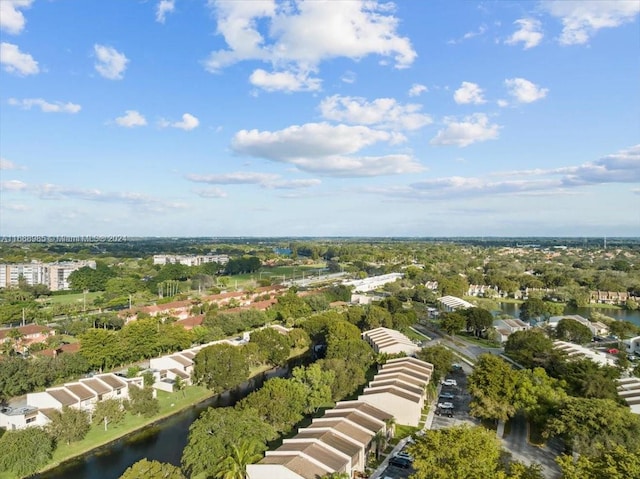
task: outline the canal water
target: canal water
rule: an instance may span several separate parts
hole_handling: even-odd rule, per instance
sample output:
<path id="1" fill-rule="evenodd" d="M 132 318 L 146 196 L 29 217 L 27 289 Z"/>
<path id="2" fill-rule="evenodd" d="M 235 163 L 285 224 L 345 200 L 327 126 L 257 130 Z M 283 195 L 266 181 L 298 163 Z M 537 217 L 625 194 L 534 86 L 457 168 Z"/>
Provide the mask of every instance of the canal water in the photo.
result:
<path id="1" fill-rule="evenodd" d="M 564 312 L 564 314 L 577 314 L 588 319 L 593 311 L 599 312 L 606 316 L 616 319 L 629 321 L 639 326 L 640 326 L 640 310 L 632 311 L 621 309 L 588 308 L 571 308 L 567 307 Z M 521 305 L 513 303 L 500 303 L 500 312 L 519 318 L 520 306 Z"/>
<path id="2" fill-rule="evenodd" d="M 37 479 L 118 479 L 127 468 L 143 458 L 165 462 L 180 466 L 182 452 L 187 443 L 189 427 L 206 408 L 232 406 L 251 392 L 261 387 L 264 381 L 272 377 L 283 377 L 288 374 L 292 364 L 288 367 L 275 369 L 248 380 L 233 390 L 212 397 L 190 408 L 184 410 L 151 426 L 95 450 L 88 454 L 68 462 L 56 468 L 33 477 Z"/>

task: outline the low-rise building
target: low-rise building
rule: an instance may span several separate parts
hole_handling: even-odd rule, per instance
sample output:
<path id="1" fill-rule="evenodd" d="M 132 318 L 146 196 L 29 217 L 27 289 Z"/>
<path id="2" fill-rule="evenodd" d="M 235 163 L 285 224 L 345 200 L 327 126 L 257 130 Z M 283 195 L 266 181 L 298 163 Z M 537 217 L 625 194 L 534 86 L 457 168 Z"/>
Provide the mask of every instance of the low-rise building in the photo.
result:
<path id="1" fill-rule="evenodd" d="M 453 296 L 448 295 L 438 298 L 437 300 L 443 310 L 449 312 L 455 311 L 459 309 L 467 309 L 472 307 L 474 305 L 460 298 Z"/>
<path id="2" fill-rule="evenodd" d="M 563 351 L 571 358 L 581 358 L 588 359 L 602 366 L 616 366 L 616 358 L 606 353 L 600 351 L 596 351 L 576 344 L 563 341 L 554 341 L 554 348 Z"/>
<path id="3" fill-rule="evenodd" d="M 410 340 L 407 336 L 395 330 L 383 327 L 379 327 L 362 333 L 363 339 L 369 343 L 376 353 L 393 355 L 396 354 L 405 354 L 409 356 L 415 355 L 421 348 Z"/>
<path id="4" fill-rule="evenodd" d="M 631 378 L 626 378 L 618 380 L 618 386 L 617 388 L 618 394 L 626 403 L 630 408 L 632 413 L 640 414 L 640 378 L 633 377 Z"/>
<path id="5" fill-rule="evenodd" d="M 608 335 L 609 330 L 607 326 L 601 322 L 595 321 L 593 322 L 579 315 L 575 314 L 576 315 L 570 315 L 554 316 L 550 317 L 547 323 L 549 327 L 556 328 L 558 323 L 563 319 L 569 319 L 577 322 L 587 327 L 591 332 L 593 337 L 600 336 L 604 336 Z"/>
<path id="6" fill-rule="evenodd" d="M 501 343 L 506 342 L 510 335 L 517 331 L 522 331 L 532 328 L 529 324 L 519 319 L 500 319 L 495 321 L 494 319 L 493 326 L 497 333 L 499 339 Z"/>

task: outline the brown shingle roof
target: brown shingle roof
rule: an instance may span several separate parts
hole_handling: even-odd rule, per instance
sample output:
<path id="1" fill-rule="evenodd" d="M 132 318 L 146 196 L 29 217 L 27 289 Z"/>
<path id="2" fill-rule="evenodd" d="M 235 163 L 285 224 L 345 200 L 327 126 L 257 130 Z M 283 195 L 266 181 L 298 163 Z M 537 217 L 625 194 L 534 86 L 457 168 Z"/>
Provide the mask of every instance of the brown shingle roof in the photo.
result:
<path id="1" fill-rule="evenodd" d="M 100 375 L 94 377 L 104 382 L 112 388 L 115 389 L 120 389 L 126 387 L 127 385 L 126 381 L 123 380 L 112 374 L 106 374 Z"/>
<path id="2" fill-rule="evenodd" d="M 393 418 L 393 415 L 376 407 L 362 401 L 344 401 L 337 403 L 334 409 L 347 409 L 354 408 L 378 419 L 382 421 L 385 421 Z"/>
<path id="3" fill-rule="evenodd" d="M 319 440 L 351 457 L 353 457 L 361 451 L 361 447 L 331 431 L 324 431 L 305 428 L 306 429 L 300 429 L 294 439 L 305 439 L 310 438 Z"/>
<path id="4" fill-rule="evenodd" d="M 352 411 L 340 409 L 333 409 L 326 412 L 324 417 L 330 418 L 335 417 L 340 417 L 348 419 L 357 424 L 375 433 L 379 431 L 384 428 L 384 425 L 379 424 L 377 421 L 369 417 L 363 413 L 359 413 L 356 411 Z"/>
<path id="5" fill-rule="evenodd" d="M 318 428 L 331 428 L 344 434 L 362 444 L 365 445 L 369 443 L 374 434 L 368 430 L 364 430 L 347 421 L 342 418 L 337 417 L 333 418 L 323 418 L 321 421 L 315 420 L 308 427 L 309 429 Z"/>
<path id="6" fill-rule="evenodd" d="M 298 451 L 305 454 L 319 462 L 328 466 L 331 470 L 336 471 L 343 470 L 348 463 L 348 459 L 346 459 L 339 454 L 330 450 L 327 446 L 312 442 L 287 442 L 274 451 L 275 456 L 280 452 L 287 451 Z"/>
<path id="7" fill-rule="evenodd" d="M 90 399 L 96 396 L 96 395 L 92 390 L 85 386 L 79 383 L 73 383 L 64 386 L 81 400 L 85 400 Z"/>
<path id="8" fill-rule="evenodd" d="M 107 386 L 102 382 L 96 379 L 91 378 L 89 379 L 81 379 L 80 382 L 94 391 L 98 394 L 105 394 L 111 391 L 111 388 Z"/>
<path id="9" fill-rule="evenodd" d="M 303 457 L 292 455 L 285 455 L 279 456 L 267 455 L 258 463 L 263 464 L 280 464 L 306 479 L 316 479 L 324 476 L 330 472 L 326 469 L 319 466 Z"/>
<path id="10" fill-rule="evenodd" d="M 68 406 L 79 403 L 77 399 L 64 389 L 55 389 L 51 390 L 47 390 L 46 392 L 64 406 Z"/>

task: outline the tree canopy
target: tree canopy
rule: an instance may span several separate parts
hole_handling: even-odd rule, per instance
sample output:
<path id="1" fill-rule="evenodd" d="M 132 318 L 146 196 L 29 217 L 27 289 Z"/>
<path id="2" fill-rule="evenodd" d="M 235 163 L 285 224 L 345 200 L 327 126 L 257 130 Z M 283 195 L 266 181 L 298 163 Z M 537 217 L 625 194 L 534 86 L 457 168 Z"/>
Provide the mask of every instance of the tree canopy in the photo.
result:
<path id="1" fill-rule="evenodd" d="M 130 466 L 118 479 L 186 479 L 179 467 L 177 467 L 171 464 L 159 462 L 154 460 L 150 461 L 145 458 Z"/>

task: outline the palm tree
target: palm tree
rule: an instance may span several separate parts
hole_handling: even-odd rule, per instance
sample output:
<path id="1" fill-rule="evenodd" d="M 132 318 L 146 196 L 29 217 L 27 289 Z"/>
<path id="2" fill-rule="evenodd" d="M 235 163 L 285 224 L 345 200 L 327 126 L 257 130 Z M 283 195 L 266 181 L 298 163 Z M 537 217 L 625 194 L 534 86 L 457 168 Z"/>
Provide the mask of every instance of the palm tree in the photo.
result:
<path id="1" fill-rule="evenodd" d="M 389 440 L 393 438 L 395 434 L 395 429 L 396 421 L 395 417 L 390 417 L 392 418 L 387 419 L 384 421 L 386 426 L 386 436 L 387 440 Z"/>
<path id="2" fill-rule="evenodd" d="M 375 455 L 376 459 L 379 459 L 380 454 L 382 451 L 386 446 L 386 438 L 382 431 L 378 431 L 372 439 L 372 442 L 375 447 Z"/>
<path id="3" fill-rule="evenodd" d="M 246 466 L 260 459 L 263 456 L 257 452 L 258 448 L 258 444 L 254 441 L 243 441 L 238 446 L 234 445 L 231 446 L 231 453 L 221 461 L 215 474 L 216 479 L 247 479 Z"/>

